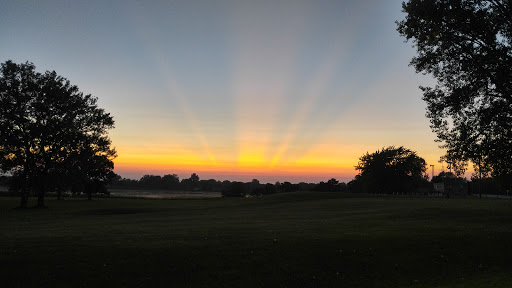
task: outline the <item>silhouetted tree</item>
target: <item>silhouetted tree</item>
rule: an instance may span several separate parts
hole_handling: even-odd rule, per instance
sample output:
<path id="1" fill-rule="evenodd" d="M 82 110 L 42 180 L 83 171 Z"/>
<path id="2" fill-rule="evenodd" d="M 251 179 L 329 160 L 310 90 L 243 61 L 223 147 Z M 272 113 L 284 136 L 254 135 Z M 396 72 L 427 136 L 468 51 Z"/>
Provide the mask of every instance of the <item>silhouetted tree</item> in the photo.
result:
<path id="1" fill-rule="evenodd" d="M 104 181 L 112 175 L 113 163 L 116 153 L 107 134 L 108 130 L 114 127 L 113 117 L 97 106 L 97 98 L 82 93 L 66 79 L 54 72 L 37 73 L 32 63 L 17 64 L 11 61 L 7 61 L 1 64 L 0 75 L 0 168 L 4 171 L 14 172 L 21 183 L 21 207 L 26 207 L 30 190 L 38 195 L 38 207 L 44 207 L 44 196 L 50 185 L 49 175 L 63 173 L 70 178 L 74 177 L 87 181 Z"/>
<path id="2" fill-rule="evenodd" d="M 248 187 L 248 193 L 251 195 L 260 195 L 264 194 L 264 189 L 263 185 L 260 184 L 259 180 L 255 179 L 254 179 L 247 185 Z"/>
<path id="3" fill-rule="evenodd" d="M 437 175 L 432 178 L 431 182 L 434 183 L 441 183 L 445 181 L 447 180 L 445 179 L 450 179 L 458 177 L 453 173 L 451 172 L 443 172 L 445 171 L 441 172 Z"/>
<path id="4" fill-rule="evenodd" d="M 366 193 L 408 193 L 415 189 L 425 176 L 426 168 L 426 163 L 424 159 L 416 155 L 416 152 L 410 150 L 403 147 L 397 147 L 391 146 L 372 153 L 367 153 L 359 158 L 359 163 L 355 168 L 360 171 L 356 180 L 361 184 L 353 183 L 351 184 L 353 188 L 357 188 Z"/>
<path id="5" fill-rule="evenodd" d="M 161 180 L 163 188 L 168 189 L 174 189 L 178 188 L 180 181 L 179 182 L 179 177 L 175 174 L 166 174 L 168 175 L 164 175 Z"/>
<path id="6" fill-rule="evenodd" d="M 16 171 L 8 180 L 6 183 L 8 187 L 8 192 L 12 195 L 17 195 L 22 192 L 22 190 L 26 188 L 26 184 L 22 174 L 18 171 Z"/>
<path id="7" fill-rule="evenodd" d="M 297 184 L 297 186 L 298 190 L 303 191 L 310 191 L 315 190 L 315 188 L 317 184 L 311 183 L 310 183 L 301 182 Z"/>
<path id="8" fill-rule="evenodd" d="M 190 178 L 191 182 L 197 183 L 198 181 L 199 183 L 199 179 L 200 179 L 198 175 L 196 173 L 192 173 Z"/>
<path id="9" fill-rule="evenodd" d="M 162 177 L 158 175 L 151 175 L 145 174 L 147 175 L 142 176 L 140 180 L 139 181 L 140 184 L 149 188 L 160 188 L 162 185 Z"/>
<path id="10" fill-rule="evenodd" d="M 281 192 L 291 192 L 296 191 L 299 189 L 295 185 L 289 182 L 283 182 L 280 186 Z"/>
<path id="11" fill-rule="evenodd" d="M 78 179 L 83 183 L 84 191 L 87 195 L 89 200 L 91 200 L 93 194 L 107 194 L 106 186 L 111 180 L 115 178 L 115 173 L 113 172 L 114 164 L 109 158 L 99 154 L 91 147 L 85 146 L 75 155 L 73 153 L 69 159 L 74 160 L 73 166 L 69 168 L 71 172 L 75 174 L 76 179 Z M 103 147 L 102 149 L 110 149 L 107 147 Z"/>
<path id="12" fill-rule="evenodd" d="M 437 135 L 438 139 L 447 150 L 445 159 L 458 175 L 463 173 L 468 162 L 472 162 L 481 176 L 493 175 L 511 187 L 512 181 L 512 115 L 512 2 L 507 0 L 449 0 L 433 1 L 411 0 L 402 4 L 403 10 L 407 14 L 405 19 L 397 23 L 399 33 L 408 40 L 412 40 L 417 51 L 417 56 L 412 59 L 411 64 L 418 72 L 430 74 L 437 79 L 437 85 L 433 87 L 420 87 L 423 91 L 423 98 L 427 104 L 427 115 L 430 119 L 432 129 Z"/>
<path id="13" fill-rule="evenodd" d="M 274 187 L 276 186 L 270 183 L 266 183 L 268 184 L 265 184 L 264 189 L 264 194 L 275 194 L 277 191 L 276 187 Z"/>
<path id="14" fill-rule="evenodd" d="M 336 191 L 337 189 L 337 187 L 339 183 L 339 181 L 334 178 L 331 178 L 327 183 L 329 187 L 329 191 Z"/>
<path id="15" fill-rule="evenodd" d="M 227 191 L 231 186 L 231 182 L 228 180 L 224 180 L 222 183 L 221 188 L 221 192 L 223 191 Z"/>
<path id="16" fill-rule="evenodd" d="M 84 183 L 83 191 L 85 192 L 88 198 L 88 200 L 91 200 L 93 194 L 109 194 L 106 187 L 106 183 L 105 182 L 94 179 L 89 179 L 88 181 Z"/>
<path id="17" fill-rule="evenodd" d="M 511 196 L 512 191 L 503 189 L 503 188 L 497 178 L 487 178 L 473 177 L 468 185 L 468 194 L 478 194 L 481 198 L 483 194 L 504 195 Z"/>
<path id="18" fill-rule="evenodd" d="M 348 188 L 348 187 L 347 183 L 343 182 L 340 182 L 337 187 L 337 191 L 346 192 Z"/>
<path id="19" fill-rule="evenodd" d="M 346 189 L 346 184 L 344 183 L 339 183 L 339 181 L 334 178 L 332 178 L 325 182 L 321 181 L 321 182 L 315 185 L 314 186 L 311 190 L 323 192 L 345 191 Z"/>
<path id="20" fill-rule="evenodd" d="M 139 187 L 140 185 L 138 180 L 132 179 L 123 178 L 119 175 L 116 174 L 111 181 L 110 185 L 114 187 L 126 188 L 129 187 Z"/>
<path id="21" fill-rule="evenodd" d="M 0 185 L 7 185 L 8 181 L 9 181 L 10 177 L 5 175 L 0 175 Z"/>
<path id="22" fill-rule="evenodd" d="M 235 181 L 230 183 L 229 186 L 225 187 L 223 191 L 222 192 L 222 196 L 225 197 L 242 197 L 246 195 L 245 192 L 244 182 L 239 182 Z"/>
<path id="23" fill-rule="evenodd" d="M 257 186 L 261 184 L 260 183 L 259 180 L 255 179 L 254 178 L 251 182 L 251 183 L 253 186 Z"/>
<path id="24" fill-rule="evenodd" d="M 322 181 L 315 185 L 316 186 L 312 189 L 315 191 L 323 192 L 328 191 L 330 191 L 330 189 L 329 185 L 325 182 Z"/>
<path id="25" fill-rule="evenodd" d="M 203 191 L 222 191 L 221 189 L 222 184 L 221 182 L 214 179 L 209 179 L 207 180 L 200 180 L 200 189 Z"/>
<path id="26" fill-rule="evenodd" d="M 199 180 L 200 180 L 199 176 L 195 173 L 193 173 L 189 179 L 190 181 L 190 188 L 191 190 L 195 190 L 199 189 L 200 185 Z"/>
<path id="27" fill-rule="evenodd" d="M 248 188 L 250 196 L 251 195 L 261 195 L 266 194 L 265 187 L 263 184 L 260 184 L 259 180 L 255 179 L 254 178 L 251 182 L 247 183 Z"/>
<path id="28" fill-rule="evenodd" d="M 281 190 L 281 183 L 278 181 L 276 181 L 275 186 L 277 192 L 280 192 Z"/>
<path id="29" fill-rule="evenodd" d="M 57 169 L 51 173 L 46 177 L 50 180 L 49 190 L 54 191 L 57 193 L 57 199 L 60 200 L 62 199 L 62 193 L 70 188 L 71 184 L 69 175 L 67 176 L 66 177 L 67 171 L 58 171 L 62 169 Z"/>

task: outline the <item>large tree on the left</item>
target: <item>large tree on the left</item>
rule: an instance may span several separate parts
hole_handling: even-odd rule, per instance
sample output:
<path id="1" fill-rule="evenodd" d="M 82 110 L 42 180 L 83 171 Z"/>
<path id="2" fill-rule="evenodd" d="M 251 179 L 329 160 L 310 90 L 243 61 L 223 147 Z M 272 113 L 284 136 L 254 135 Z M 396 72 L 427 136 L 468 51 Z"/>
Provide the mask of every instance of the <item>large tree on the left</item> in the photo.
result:
<path id="1" fill-rule="evenodd" d="M 114 175 L 113 171 L 116 152 L 111 146 L 108 130 L 114 127 L 113 117 L 97 106 L 97 98 L 82 93 L 64 77 L 57 75 L 55 71 L 36 72 L 34 64 L 28 62 L 19 64 L 9 61 L 1 64 L 0 71 L 0 168 L 13 174 L 17 178 L 21 197 L 20 207 L 27 207 L 29 195 L 33 193 L 38 197 L 37 206 L 44 207 L 44 196 L 50 187 L 78 184 L 84 186 L 91 182 L 105 181 Z"/>

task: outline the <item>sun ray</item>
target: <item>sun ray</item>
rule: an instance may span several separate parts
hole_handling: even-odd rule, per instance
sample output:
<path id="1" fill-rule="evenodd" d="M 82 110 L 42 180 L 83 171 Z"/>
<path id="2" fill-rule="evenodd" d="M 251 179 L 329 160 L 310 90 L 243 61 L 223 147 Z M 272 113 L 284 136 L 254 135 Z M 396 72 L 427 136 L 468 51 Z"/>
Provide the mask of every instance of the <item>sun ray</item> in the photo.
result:
<path id="1" fill-rule="evenodd" d="M 294 10 L 294 16 L 282 21 L 280 26 L 275 25 L 281 16 L 280 11 L 283 7 L 276 7 L 276 11 L 258 11 L 261 7 L 253 3 L 237 6 L 236 14 L 239 18 L 232 20 L 237 22 L 233 33 L 236 40 L 235 45 L 233 77 L 233 99 L 235 103 L 237 118 L 238 143 L 239 147 L 238 160 L 240 166 L 257 165 L 264 167 L 268 165 L 269 151 L 274 144 L 273 134 L 279 134 L 276 128 L 279 114 L 290 88 L 294 67 L 298 60 L 298 48 L 304 40 L 303 28 L 307 23 L 307 17 L 308 9 Z M 270 21 L 262 23 L 255 11 L 263 13 Z"/>
<path id="2" fill-rule="evenodd" d="M 192 130 L 194 135 L 199 142 L 202 149 L 202 154 L 206 156 L 209 160 L 211 165 L 216 166 L 218 165 L 216 158 L 210 148 L 204 132 L 202 130 L 198 120 L 190 106 L 187 99 L 187 94 L 183 88 L 179 84 L 170 68 L 171 62 L 166 65 L 164 59 L 171 61 L 170 57 L 162 51 L 162 43 L 158 43 L 158 35 L 148 32 L 153 30 L 145 27 L 143 20 L 138 18 L 139 13 L 129 13 L 137 24 L 138 30 L 136 34 L 140 37 L 142 43 L 146 43 L 146 50 L 149 51 L 149 55 L 158 68 L 165 81 L 165 85 L 169 94 L 174 97 L 178 104 L 181 111 L 185 117 L 185 121 Z"/>
<path id="3" fill-rule="evenodd" d="M 274 167 L 278 163 L 279 163 L 283 156 L 288 150 L 291 143 L 296 138 L 304 123 L 310 114 L 317 100 L 324 94 L 326 89 L 334 74 L 334 72 L 340 60 L 346 53 L 340 52 L 343 46 L 339 45 L 334 45 L 327 57 L 325 57 L 320 67 L 314 75 L 312 79 L 305 89 L 305 93 L 296 110 L 287 131 L 271 161 L 271 166 Z"/>
<path id="4" fill-rule="evenodd" d="M 351 67 L 354 63 L 353 54 L 358 49 L 356 39 L 361 37 L 361 31 L 353 27 L 360 27 L 362 23 L 361 19 L 354 16 L 358 13 L 353 13 L 345 16 L 351 18 L 349 22 L 353 23 L 352 29 L 346 29 L 340 32 L 333 40 L 324 56 L 320 65 L 305 88 L 305 92 L 295 112 L 292 120 L 276 152 L 272 158 L 270 166 L 274 167 L 280 163 L 285 162 L 293 163 L 302 157 L 305 152 L 318 144 L 320 140 L 316 136 L 328 131 L 331 126 L 336 114 L 341 111 L 332 110 L 334 105 L 327 106 L 327 110 L 321 115 L 314 115 L 314 121 L 310 121 L 312 117 L 311 113 L 319 102 L 324 99 L 331 99 L 335 97 L 332 92 L 328 90 L 328 86 L 334 81 L 346 83 L 346 85 L 351 85 L 350 81 L 343 79 L 338 80 L 334 78 L 338 70 L 341 66 L 345 71 L 362 70 L 357 67 Z M 304 137 L 304 131 L 307 131 L 309 141 L 303 141 Z M 347 101 L 350 107 L 351 103 L 357 96 L 352 94 L 352 99 Z M 364 10 L 368 8 L 368 4 L 359 6 L 359 9 Z M 294 145 L 293 151 L 290 151 L 290 145 Z M 314 122 L 318 123 L 316 126 L 311 124 Z M 300 145 L 295 145 L 296 142 L 300 142 Z M 341 93 L 333 93 L 337 96 Z M 349 79 L 351 75 L 346 75 Z M 358 89 L 352 91 L 356 92 Z"/>
<path id="5" fill-rule="evenodd" d="M 316 131 L 307 131 L 311 129 L 312 112 L 317 104 L 323 99 L 331 99 L 333 96 L 328 87 L 335 81 L 341 81 L 334 78 L 340 67 L 349 71 L 354 68 L 346 67 L 354 60 L 350 58 L 356 48 L 355 39 L 360 31 L 353 27 L 360 27 L 362 20 L 354 15 L 358 14 L 345 11 L 347 16 L 353 24 L 351 28 L 345 27 L 340 29 L 341 31 L 333 34 L 332 42 L 328 44 L 328 48 L 321 60 L 316 70 L 311 79 L 304 88 L 303 98 L 295 97 L 300 99 L 287 130 L 270 162 L 271 167 L 279 166 L 280 163 L 293 163 L 303 155 L 300 151 L 305 151 L 313 146 L 319 141 L 314 138 L 309 137 L 308 141 L 304 141 L 304 131 L 316 133 L 322 133 L 319 131 L 325 131 L 327 126 L 329 126 L 330 122 L 320 122 L 321 126 L 315 127 Z M 359 9 L 365 10 L 368 4 L 359 6 Z M 319 117 L 314 115 L 315 120 L 318 122 Z M 294 145 L 294 149 L 290 150 L 291 145 Z M 338 27 L 343 27 L 340 22 Z M 297 141 L 301 144 L 296 145 Z M 327 116 L 326 120 L 330 120 Z"/>

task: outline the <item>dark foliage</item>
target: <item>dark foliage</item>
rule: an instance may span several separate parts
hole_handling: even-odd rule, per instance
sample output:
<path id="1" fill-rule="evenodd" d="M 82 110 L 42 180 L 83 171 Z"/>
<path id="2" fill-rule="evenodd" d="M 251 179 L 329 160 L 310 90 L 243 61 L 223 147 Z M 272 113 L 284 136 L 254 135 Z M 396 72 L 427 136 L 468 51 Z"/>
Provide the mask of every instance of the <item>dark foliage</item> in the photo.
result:
<path id="1" fill-rule="evenodd" d="M 424 174 L 426 170 L 426 163 L 424 159 L 416 155 L 416 152 L 410 150 L 403 147 L 397 147 L 391 146 L 372 153 L 367 153 L 359 158 L 359 163 L 355 168 L 360 171 L 354 180 L 349 183 L 349 187 L 355 192 L 392 194 L 394 193 L 405 194 L 415 192 L 421 186 L 421 182 L 426 181 Z"/>
<path id="2" fill-rule="evenodd" d="M 0 185 L 7 185 L 9 180 L 10 180 L 10 177 L 3 175 L 1 176 L 0 177 Z"/>
<path id="3" fill-rule="evenodd" d="M 291 192 L 298 191 L 299 189 L 297 186 L 289 182 L 283 182 L 280 186 L 280 192 Z"/>
<path id="4" fill-rule="evenodd" d="M 183 190 L 192 191 L 198 191 L 200 188 L 200 182 L 199 177 L 196 173 L 192 173 L 190 178 L 181 180 L 181 186 L 185 189 Z"/>
<path id="5" fill-rule="evenodd" d="M 430 119 L 432 130 L 437 134 L 438 140 L 447 151 L 444 159 L 457 174 L 463 174 L 468 162 L 472 162 L 479 176 L 492 176 L 509 189 L 512 185 L 512 95 L 512 2 L 507 0 L 448 0 L 434 1 L 412 0 L 403 3 L 403 11 L 407 14 L 405 19 L 397 23 L 399 33 L 408 40 L 412 40 L 417 51 L 417 56 L 412 59 L 411 64 L 420 73 L 430 74 L 437 79 L 437 85 L 433 87 L 420 87 L 423 91 L 423 98 L 427 105 L 427 115 Z"/>
<path id="6" fill-rule="evenodd" d="M 468 185 L 468 193 L 473 194 L 480 194 L 478 195 L 486 194 L 501 195 L 512 196 L 512 190 L 508 187 L 502 185 L 503 181 L 501 179 L 491 178 L 478 178 L 474 177 Z M 510 182 L 512 179 L 508 179 Z"/>
<path id="7" fill-rule="evenodd" d="M 301 182 L 297 184 L 293 184 L 289 182 L 277 182 L 274 184 L 270 183 L 262 184 L 256 178 L 249 182 L 241 182 L 237 181 L 231 182 L 227 180 L 221 182 L 215 179 L 203 180 L 198 180 L 199 176 L 194 172 L 190 178 L 179 181 L 179 177 L 175 174 L 168 174 L 163 176 L 153 175 L 145 175 L 138 180 L 121 178 L 118 174 L 111 182 L 111 187 L 120 188 L 164 189 L 166 190 L 185 191 L 221 192 L 223 196 L 228 197 L 258 196 L 278 193 L 300 191 L 320 191 L 324 192 L 329 191 L 335 191 L 342 192 L 347 191 L 347 184 L 341 183 L 333 177 L 326 182 L 314 183 L 309 183 Z M 191 183 L 198 183 L 197 187 Z"/>
<path id="8" fill-rule="evenodd" d="M 114 176 L 112 160 L 116 157 L 116 151 L 110 147 L 111 141 L 107 135 L 107 131 L 115 126 L 111 115 L 98 107 L 96 98 L 82 93 L 65 78 L 49 71 L 42 74 L 35 71 L 35 66 L 31 63 L 17 64 L 11 61 L 1 63 L 0 81 L 0 170 L 11 172 L 16 179 L 16 188 L 21 194 L 21 207 L 26 207 L 29 194 L 34 192 L 38 197 L 38 206 L 43 208 L 45 192 L 54 187 L 59 187 L 59 190 L 77 183 L 82 187 L 98 182 L 105 182 Z"/>
<path id="9" fill-rule="evenodd" d="M 244 197 L 246 194 L 244 184 L 243 182 L 238 182 L 234 181 L 236 182 L 231 182 L 227 187 L 226 186 L 222 192 L 222 196 L 225 197 Z"/>
<path id="10" fill-rule="evenodd" d="M 222 189 L 222 182 L 214 179 L 210 179 L 206 180 L 200 180 L 200 190 L 203 191 L 221 191 Z"/>
<path id="11" fill-rule="evenodd" d="M 264 190 L 264 194 L 273 194 L 277 193 L 277 189 L 276 189 L 275 185 L 271 184 L 272 183 L 267 183 L 266 185 L 265 183 Z"/>
<path id="12" fill-rule="evenodd" d="M 337 180 L 334 178 L 330 178 L 327 182 L 323 182 L 323 181 L 315 185 L 312 190 L 314 191 L 327 192 L 333 192 L 337 191 L 339 192 L 343 192 L 347 190 L 347 185 L 343 182 L 341 183 Z"/>

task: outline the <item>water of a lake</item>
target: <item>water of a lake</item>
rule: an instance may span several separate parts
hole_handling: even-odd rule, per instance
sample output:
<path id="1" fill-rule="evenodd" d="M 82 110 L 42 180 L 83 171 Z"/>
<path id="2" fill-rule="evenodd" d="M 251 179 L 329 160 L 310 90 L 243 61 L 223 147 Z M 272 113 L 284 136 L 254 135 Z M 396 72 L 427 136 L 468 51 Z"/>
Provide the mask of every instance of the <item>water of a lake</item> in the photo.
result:
<path id="1" fill-rule="evenodd" d="M 200 191 L 196 192 L 188 191 L 179 191 L 157 190 L 131 189 L 118 189 L 112 188 L 109 189 L 110 195 L 114 197 L 129 198 L 137 198 L 160 199 L 195 199 L 218 198 L 222 197 L 220 192 L 206 192 Z"/>

